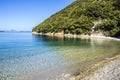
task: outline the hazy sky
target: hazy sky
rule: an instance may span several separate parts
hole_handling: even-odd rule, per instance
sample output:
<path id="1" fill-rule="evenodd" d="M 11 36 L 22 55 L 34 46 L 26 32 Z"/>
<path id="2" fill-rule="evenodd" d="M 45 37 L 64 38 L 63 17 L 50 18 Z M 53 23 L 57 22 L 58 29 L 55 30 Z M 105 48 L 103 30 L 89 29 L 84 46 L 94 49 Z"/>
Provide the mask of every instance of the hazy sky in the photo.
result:
<path id="1" fill-rule="evenodd" d="M 0 30 L 12 30 L 10 29 L 19 30 L 30 30 L 35 26 L 39 24 L 39 23 L 43 21 L 50 16 L 58 11 L 62 9 L 74 1 L 75 0 L 0 0 Z"/>

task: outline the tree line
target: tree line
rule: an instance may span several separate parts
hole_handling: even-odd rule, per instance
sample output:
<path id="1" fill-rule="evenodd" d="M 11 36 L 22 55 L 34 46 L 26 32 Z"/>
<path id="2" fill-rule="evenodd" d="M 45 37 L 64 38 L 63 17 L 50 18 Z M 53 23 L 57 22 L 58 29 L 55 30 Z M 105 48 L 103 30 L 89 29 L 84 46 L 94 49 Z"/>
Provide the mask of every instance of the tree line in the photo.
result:
<path id="1" fill-rule="evenodd" d="M 42 33 L 53 32 L 59 32 L 63 30 L 64 30 L 65 33 L 78 34 L 91 34 L 92 28 L 94 25 L 94 21 L 96 21 L 100 19 L 105 19 L 107 20 L 102 23 L 97 24 L 94 31 L 99 31 L 106 32 L 108 36 L 120 36 L 120 5 L 120 0 L 77 0 L 65 8 L 58 12 L 54 14 L 47 19 L 43 22 L 33 28 L 33 31 L 35 31 L 39 33 L 42 32 Z"/>

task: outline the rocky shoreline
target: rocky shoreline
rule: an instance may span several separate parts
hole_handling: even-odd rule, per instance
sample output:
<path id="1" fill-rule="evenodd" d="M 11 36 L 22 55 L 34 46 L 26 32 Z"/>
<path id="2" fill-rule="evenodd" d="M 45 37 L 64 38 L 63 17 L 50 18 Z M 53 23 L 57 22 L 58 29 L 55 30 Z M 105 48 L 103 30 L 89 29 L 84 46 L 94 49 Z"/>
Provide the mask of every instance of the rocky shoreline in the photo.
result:
<path id="1" fill-rule="evenodd" d="M 78 38 L 87 39 L 91 36 L 87 35 L 82 34 L 82 35 L 73 34 L 67 33 L 69 34 L 64 34 L 64 32 L 51 33 L 51 32 L 46 33 L 42 33 L 32 32 L 32 34 L 37 35 L 41 35 L 52 36 L 53 37 L 54 36 L 64 38 L 62 37 L 73 38 Z"/>
<path id="2" fill-rule="evenodd" d="M 109 58 L 98 63 L 84 71 L 82 74 L 75 75 L 67 74 L 62 74 L 60 79 L 59 77 L 57 80 L 120 80 L 120 55 L 116 56 L 111 58 Z"/>
<path id="3" fill-rule="evenodd" d="M 100 65 L 98 63 L 95 67 L 98 65 L 99 68 L 99 66 L 103 66 L 103 67 L 99 69 L 94 72 L 93 72 L 88 76 L 80 80 L 120 80 L 120 55 L 118 58 L 118 56 L 115 58 L 113 58 L 109 60 L 107 60 L 101 63 L 104 63 Z"/>
<path id="4" fill-rule="evenodd" d="M 107 37 L 103 35 L 102 34 L 102 33 L 95 34 L 87 35 L 81 34 L 83 35 L 70 34 L 71 33 L 65 34 L 63 32 L 55 33 L 42 33 L 32 32 L 32 34 L 37 35 L 41 35 L 52 36 L 53 37 L 54 36 L 64 38 L 62 37 L 71 38 L 75 38 L 88 39 L 94 39 L 92 38 L 100 39 L 104 39 L 115 40 L 120 41 L 120 39 L 118 38 L 111 37 Z"/>

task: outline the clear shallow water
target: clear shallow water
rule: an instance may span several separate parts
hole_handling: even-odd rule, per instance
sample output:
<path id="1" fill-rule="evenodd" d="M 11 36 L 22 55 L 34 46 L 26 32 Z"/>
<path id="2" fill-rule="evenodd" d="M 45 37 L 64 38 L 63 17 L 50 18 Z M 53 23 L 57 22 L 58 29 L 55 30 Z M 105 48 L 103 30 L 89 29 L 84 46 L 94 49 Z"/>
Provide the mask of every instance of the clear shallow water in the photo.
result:
<path id="1" fill-rule="evenodd" d="M 79 62 L 90 60 L 101 57 L 106 56 L 110 56 L 120 54 L 120 42 L 118 41 L 114 41 L 101 39 L 97 40 L 92 39 L 90 40 L 71 39 L 64 38 L 66 39 L 59 38 L 53 37 L 55 38 L 44 36 L 37 36 L 33 35 L 30 33 L 0 33 L 0 80 L 12 80 L 13 77 L 16 77 L 29 74 L 33 74 L 37 72 L 41 72 L 52 67 L 57 66 L 70 64 L 74 63 Z"/>

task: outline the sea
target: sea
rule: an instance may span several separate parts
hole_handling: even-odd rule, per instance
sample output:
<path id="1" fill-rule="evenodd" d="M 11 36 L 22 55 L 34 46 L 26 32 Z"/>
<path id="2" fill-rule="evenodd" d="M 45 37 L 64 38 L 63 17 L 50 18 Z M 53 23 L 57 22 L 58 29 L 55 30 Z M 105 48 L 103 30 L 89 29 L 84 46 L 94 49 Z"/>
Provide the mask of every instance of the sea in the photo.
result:
<path id="1" fill-rule="evenodd" d="M 95 38 L 89 39 L 67 38 L 52 37 L 48 36 L 38 35 L 34 35 L 30 32 L 0 32 L 0 80 L 49 80 L 50 75 L 45 75 L 47 74 L 51 74 L 51 71 L 54 71 L 54 73 L 52 73 L 52 77 L 53 77 L 57 76 L 55 74 L 60 72 L 61 73 L 67 71 L 68 68 L 64 68 L 67 66 L 71 66 L 70 65 L 82 62 L 84 62 L 84 63 L 88 61 L 93 60 L 100 58 L 105 58 L 113 56 L 120 54 L 120 41 L 113 40 L 107 39 L 99 39 Z M 82 64 L 78 65 L 81 66 L 81 65 Z M 57 70 L 60 69 L 62 70 Z"/>

